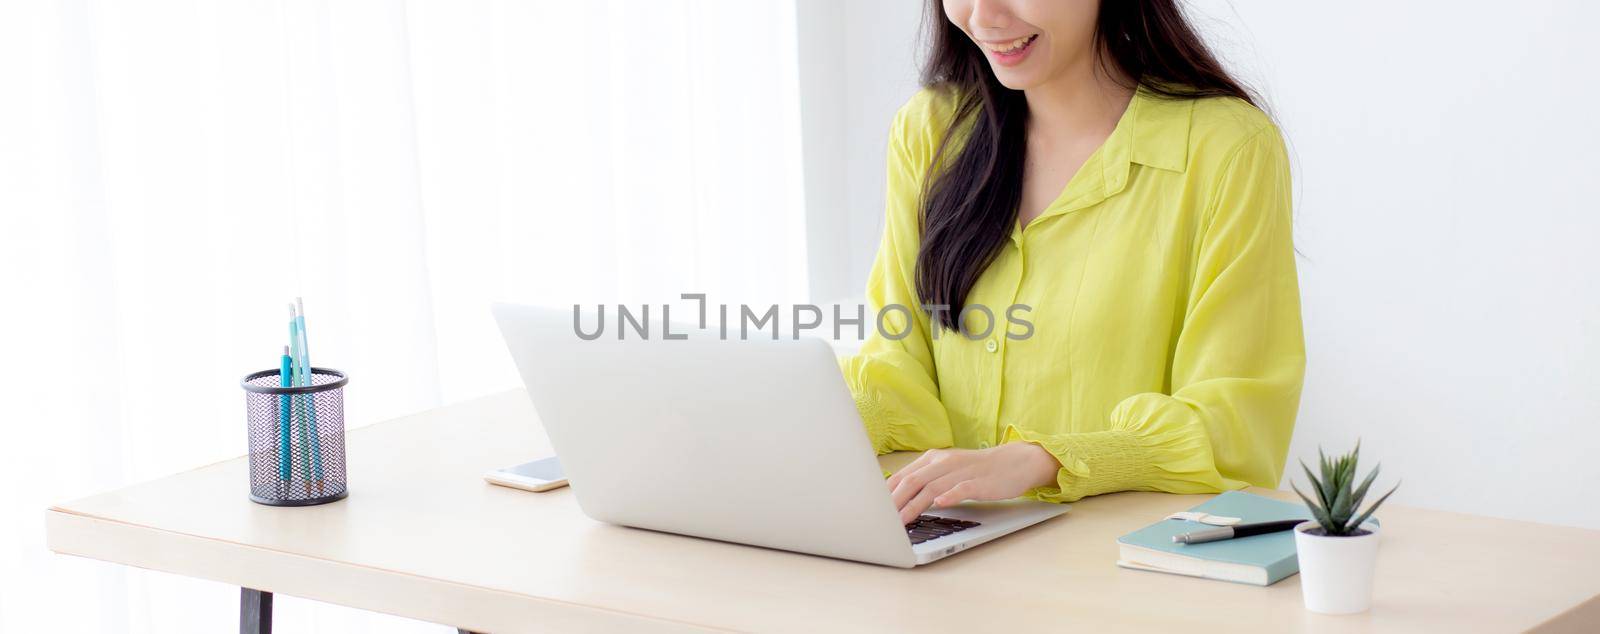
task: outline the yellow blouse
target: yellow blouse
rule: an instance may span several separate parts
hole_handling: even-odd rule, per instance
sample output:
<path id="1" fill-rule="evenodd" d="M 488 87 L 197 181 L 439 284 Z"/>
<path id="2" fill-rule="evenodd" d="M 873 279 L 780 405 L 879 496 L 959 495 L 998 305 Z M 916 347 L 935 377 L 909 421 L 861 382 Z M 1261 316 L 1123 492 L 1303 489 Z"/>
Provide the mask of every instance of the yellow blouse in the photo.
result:
<path id="1" fill-rule="evenodd" d="M 1138 90 L 1112 133 L 1044 212 L 1026 227 L 1014 226 L 1008 243 L 970 291 L 966 302 L 987 305 L 997 316 L 993 334 L 978 340 L 950 330 L 931 337 L 927 312 L 886 310 L 885 330 L 900 340 L 874 331 L 857 355 L 840 362 L 874 445 L 879 452 L 947 447 L 983 448 L 1019 440 L 1038 444 L 1062 462 L 1055 487 L 1035 489 L 1030 497 L 1063 502 L 1122 489 L 1196 493 L 1279 483 L 1299 401 L 1305 361 L 1292 235 L 1289 166 L 1279 131 L 1263 113 L 1237 98 L 1166 99 Z M 890 137 L 885 228 L 867 287 L 871 316 L 887 305 L 918 307 L 914 275 L 920 235 L 919 197 L 925 172 L 953 113 L 954 99 L 941 91 L 923 90 L 898 111 Z M 1033 328 L 1006 322 L 1005 310 L 1016 303 L 1032 308 L 1016 314 Z M 973 312 L 967 321 L 974 333 L 984 331 L 984 316 Z"/>

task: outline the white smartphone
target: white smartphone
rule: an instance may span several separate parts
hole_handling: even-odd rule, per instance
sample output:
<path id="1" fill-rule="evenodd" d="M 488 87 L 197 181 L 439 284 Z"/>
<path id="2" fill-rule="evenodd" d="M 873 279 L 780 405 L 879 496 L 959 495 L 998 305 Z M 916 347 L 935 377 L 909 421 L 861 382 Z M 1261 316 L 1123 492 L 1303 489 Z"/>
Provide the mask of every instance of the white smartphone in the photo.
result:
<path id="1" fill-rule="evenodd" d="M 554 456 L 514 466 L 495 470 L 484 475 L 485 480 L 493 484 L 530 491 L 539 492 L 547 491 L 567 485 L 568 483 L 558 459 Z"/>

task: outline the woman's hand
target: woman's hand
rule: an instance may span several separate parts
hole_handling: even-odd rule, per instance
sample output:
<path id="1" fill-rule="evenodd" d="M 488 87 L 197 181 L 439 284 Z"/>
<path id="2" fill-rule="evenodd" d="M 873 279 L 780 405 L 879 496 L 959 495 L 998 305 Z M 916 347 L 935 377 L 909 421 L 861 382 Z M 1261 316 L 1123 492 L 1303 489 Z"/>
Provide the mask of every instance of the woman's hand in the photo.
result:
<path id="1" fill-rule="evenodd" d="M 910 523 L 931 506 L 951 506 L 966 500 L 1000 500 L 1014 498 L 1033 488 L 1055 483 L 1060 463 L 1040 446 L 1025 442 L 1014 442 L 987 449 L 937 449 L 926 451 L 914 461 L 891 476 L 887 482 L 903 523 Z"/>

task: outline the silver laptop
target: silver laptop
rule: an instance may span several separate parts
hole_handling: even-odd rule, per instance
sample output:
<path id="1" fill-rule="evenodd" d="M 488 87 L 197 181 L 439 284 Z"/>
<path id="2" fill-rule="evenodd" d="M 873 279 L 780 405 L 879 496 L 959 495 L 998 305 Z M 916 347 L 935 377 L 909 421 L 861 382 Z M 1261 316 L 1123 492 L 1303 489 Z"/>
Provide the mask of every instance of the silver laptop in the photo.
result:
<path id="1" fill-rule="evenodd" d="M 1019 500 L 967 504 L 929 511 L 912 527 L 901 524 L 865 430 L 829 345 L 820 339 L 725 341 L 715 333 L 689 333 L 686 340 L 663 340 L 661 324 L 653 324 L 646 340 L 630 327 L 620 341 L 613 320 L 594 341 L 579 338 L 572 311 L 497 304 L 493 311 L 539 416 L 584 512 L 595 520 L 672 533 L 898 567 L 928 563 L 1064 513 L 1064 505 Z M 595 310 L 590 306 L 584 314 L 584 334 L 595 331 Z"/>

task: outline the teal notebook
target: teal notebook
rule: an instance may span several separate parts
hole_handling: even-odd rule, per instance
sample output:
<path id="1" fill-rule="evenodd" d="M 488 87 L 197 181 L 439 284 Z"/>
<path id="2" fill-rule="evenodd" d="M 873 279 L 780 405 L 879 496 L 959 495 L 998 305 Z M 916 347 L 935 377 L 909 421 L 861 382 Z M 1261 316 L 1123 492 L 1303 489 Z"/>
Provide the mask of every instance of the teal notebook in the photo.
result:
<path id="1" fill-rule="evenodd" d="M 1200 544 L 1175 544 L 1171 539 L 1175 535 L 1214 527 L 1194 521 L 1166 519 L 1119 538 L 1120 556 L 1118 566 L 1265 586 L 1299 572 L 1293 530 Z M 1243 523 L 1293 519 L 1312 519 L 1309 511 L 1301 504 L 1280 501 L 1237 491 L 1227 491 L 1189 510 L 1215 515 L 1241 518 Z"/>

